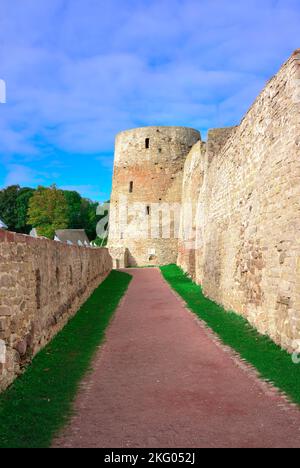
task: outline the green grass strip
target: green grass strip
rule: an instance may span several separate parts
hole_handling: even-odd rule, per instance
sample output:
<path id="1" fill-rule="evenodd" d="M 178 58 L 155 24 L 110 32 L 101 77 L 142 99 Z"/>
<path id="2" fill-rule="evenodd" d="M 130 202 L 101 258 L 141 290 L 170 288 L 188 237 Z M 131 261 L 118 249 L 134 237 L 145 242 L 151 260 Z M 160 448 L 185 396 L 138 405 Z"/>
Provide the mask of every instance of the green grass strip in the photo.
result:
<path id="1" fill-rule="evenodd" d="M 286 393 L 293 402 L 300 404 L 300 365 L 295 365 L 292 361 L 291 355 L 287 352 L 283 350 L 267 337 L 260 334 L 242 317 L 233 312 L 227 312 L 220 306 L 205 297 L 200 286 L 195 284 L 191 280 L 180 268 L 175 265 L 171 265 L 160 268 L 164 277 L 171 286 L 185 301 L 189 309 L 197 315 L 202 320 L 219 336 L 223 343 L 233 348 L 244 359 L 255 367 L 264 379 L 271 382 L 278 388 Z"/>
<path id="2" fill-rule="evenodd" d="M 112 271 L 103 283 L 98 287 L 76 315 L 66 326 L 35 358 L 23 375 L 19 377 L 9 389 L 0 395 L 0 448 L 46 448 L 50 446 L 54 436 L 68 421 L 72 412 L 72 404 L 77 393 L 80 382 L 91 365 L 91 361 L 98 347 L 104 338 L 106 328 L 121 299 L 128 287 L 132 276 L 120 272 Z"/>

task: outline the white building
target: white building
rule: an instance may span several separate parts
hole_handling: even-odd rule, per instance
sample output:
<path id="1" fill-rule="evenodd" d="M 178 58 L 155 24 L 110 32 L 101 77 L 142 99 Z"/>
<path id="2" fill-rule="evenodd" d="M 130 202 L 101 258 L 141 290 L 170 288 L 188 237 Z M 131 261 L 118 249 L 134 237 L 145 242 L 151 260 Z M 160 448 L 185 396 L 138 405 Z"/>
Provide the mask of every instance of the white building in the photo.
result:
<path id="1" fill-rule="evenodd" d="M 0 229 L 8 229 L 8 228 L 4 222 L 0 219 Z"/>

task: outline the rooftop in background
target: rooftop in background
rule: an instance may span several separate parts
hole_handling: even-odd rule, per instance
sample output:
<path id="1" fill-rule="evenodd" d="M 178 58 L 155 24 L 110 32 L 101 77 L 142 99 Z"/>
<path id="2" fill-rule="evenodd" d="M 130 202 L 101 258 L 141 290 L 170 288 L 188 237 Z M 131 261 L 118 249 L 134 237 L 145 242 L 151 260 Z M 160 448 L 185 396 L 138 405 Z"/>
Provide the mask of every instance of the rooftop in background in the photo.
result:
<path id="1" fill-rule="evenodd" d="M 57 240 L 61 242 L 70 243 L 77 245 L 81 243 L 82 245 L 86 245 L 86 244 L 90 245 L 90 243 L 86 233 L 85 230 L 81 229 L 67 229 L 65 230 L 57 230 L 55 234 L 55 240 Z"/>

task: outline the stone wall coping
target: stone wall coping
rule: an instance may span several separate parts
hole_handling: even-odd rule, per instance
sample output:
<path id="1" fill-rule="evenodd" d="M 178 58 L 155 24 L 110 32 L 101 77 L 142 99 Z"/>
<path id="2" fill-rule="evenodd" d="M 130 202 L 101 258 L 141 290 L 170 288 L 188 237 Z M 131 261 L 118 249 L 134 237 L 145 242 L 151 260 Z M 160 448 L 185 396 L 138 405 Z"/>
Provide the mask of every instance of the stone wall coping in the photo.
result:
<path id="1" fill-rule="evenodd" d="M 118 132 L 116 136 L 117 139 L 120 135 L 133 133 L 135 132 L 151 130 L 153 131 L 158 130 L 168 130 L 173 131 L 175 130 L 192 131 L 200 135 L 201 138 L 201 134 L 200 131 L 191 127 L 179 126 L 143 126 L 145 127 L 140 127 L 128 129 Z"/>
<path id="2" fill-rule="evenodd" d="M 108 250 L 104 247 L 89 247 L 76 245 L 72 245 L 56 241 L 42 237 L 35 238 L 29 235 L 22 234 L 0 229 L 0 242 L 17 243 L 24 243 L 28 244 L 45 243 L 45 244 L 49 243 L 53 244 L 54 242 L 59 248 L 80 249 L 89 250 L 93 249 L 100 250 Z"/>

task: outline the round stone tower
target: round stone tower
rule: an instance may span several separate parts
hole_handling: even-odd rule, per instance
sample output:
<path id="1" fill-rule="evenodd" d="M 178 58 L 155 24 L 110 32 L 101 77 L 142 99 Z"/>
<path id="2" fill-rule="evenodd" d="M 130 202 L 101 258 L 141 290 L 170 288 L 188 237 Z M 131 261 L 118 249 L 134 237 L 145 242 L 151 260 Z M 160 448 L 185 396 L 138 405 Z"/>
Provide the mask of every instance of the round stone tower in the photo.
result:
<path id="1" fill-rule="evenodd" d="M 108 246 L 115 261 L 115 267 L 133 266 L 161 265 L 171 263 L 175 263 L 177 258 L 178 236 L 180 217 L 183 171 L 186 158 L 194 144 L 201 140 L 200 132 L 189 128 L 175 127 L 147 127 L 121 132 L 116 139 L 114 170 L 111 203 L 109 240 Z M 127 253 L 124 261 L 124 252 Z"/>

